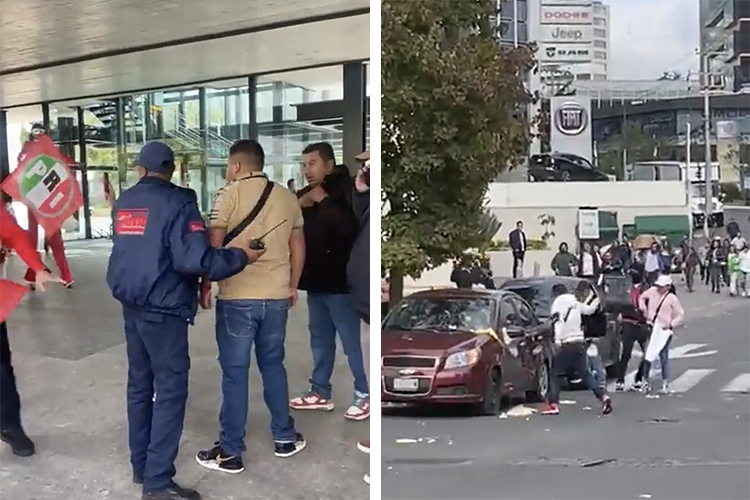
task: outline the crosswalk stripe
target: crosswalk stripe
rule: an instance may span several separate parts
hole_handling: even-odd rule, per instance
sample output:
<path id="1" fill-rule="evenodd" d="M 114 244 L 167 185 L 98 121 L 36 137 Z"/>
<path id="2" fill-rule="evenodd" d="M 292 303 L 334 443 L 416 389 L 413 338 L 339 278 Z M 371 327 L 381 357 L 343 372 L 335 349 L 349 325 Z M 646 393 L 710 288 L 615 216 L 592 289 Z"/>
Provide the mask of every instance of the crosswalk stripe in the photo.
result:
<path id="1" fill-rule="evenodd" d="M 721 389 L 721 392 L 726 393 L 750 393 L 750 373 L 745 373 L 738 376 L 734 379 L 728 384 Z"/>
<path id="2" fill-rule="evenodd" d="M 669 383 L 670 391 L 676 393 L 682 393 L 686 392 L 698 384 L 702 380 L 716 371 L 715 369 L 687 369 L 681 376 Z"/>

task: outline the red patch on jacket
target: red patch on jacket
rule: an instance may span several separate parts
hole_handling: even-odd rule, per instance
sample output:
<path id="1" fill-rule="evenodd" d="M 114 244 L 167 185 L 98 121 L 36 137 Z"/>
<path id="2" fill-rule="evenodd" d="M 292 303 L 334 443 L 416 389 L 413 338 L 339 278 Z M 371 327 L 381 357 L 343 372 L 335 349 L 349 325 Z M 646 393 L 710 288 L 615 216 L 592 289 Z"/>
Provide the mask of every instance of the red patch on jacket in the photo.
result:
<path id="1" fill-rule="evenodd" d="M 115 228 L 116 235 L 128 235 L 141 236 L 145 234 L 148 217 L 148 209 L 132 209 L 130 210 L 122 210 L 117 213 Z"/>

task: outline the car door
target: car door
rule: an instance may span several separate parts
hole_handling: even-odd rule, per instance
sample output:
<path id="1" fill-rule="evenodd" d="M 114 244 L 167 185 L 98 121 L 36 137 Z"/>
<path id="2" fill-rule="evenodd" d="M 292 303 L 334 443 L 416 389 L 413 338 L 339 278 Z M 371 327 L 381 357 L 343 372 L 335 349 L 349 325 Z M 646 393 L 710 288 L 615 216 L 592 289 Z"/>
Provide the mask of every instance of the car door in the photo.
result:
<path id="1" fill-rule="evenodd" d="M 591 315 L 587 315 L 583 316 L 584 331 L 587 338 L 600 338 L 606 336 L 608 328 L 608 317 L 603 308 L 603 304 L 601 295 L 597 289 L 588 281 L 584 281 L 588 286 L 589 297 L 592 294 L 599 299 L 600 305 L 595 313 Z"/>
<path id="2" fill-rule="evenodd" d="M 498 324 L 502 337 L 504 350 L 501 368 L 503 376 L 502 381 L 505 394 L 517 395 L 525 390 L 525 372 L 522 359 L 523 345 L 525 338 L 525 333 L 510 295 L 501 298 L 499 306 Z"/>
<path id="3" fill-rule="evenodd" d="M 519 298 L 513 298 L 511 299 L 516 310 L 518 321 L 524 329 L 525 334 L 523 340 L 518 344 L 519 350 L 519 355 L 524 375 L 524 381 L 525 385 L 528 389 L 534 380 L 535 375 L 540 363 L 543 359 L 544 355 L 545 346 L 549 339 L 547 333 L 549 329 L 537 319 L 531 307 L 523 300 Z"/>

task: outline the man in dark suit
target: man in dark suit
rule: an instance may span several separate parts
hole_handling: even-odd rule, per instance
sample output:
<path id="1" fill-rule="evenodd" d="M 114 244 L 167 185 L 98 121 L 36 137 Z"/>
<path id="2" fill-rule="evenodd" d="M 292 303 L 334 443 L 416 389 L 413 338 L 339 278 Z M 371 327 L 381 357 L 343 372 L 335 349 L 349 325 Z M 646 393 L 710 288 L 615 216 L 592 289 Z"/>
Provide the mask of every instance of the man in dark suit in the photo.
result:
<path id="1" fill-rule="evenodd" d="M 525 254 L 527 247 L 527 239 L 523 229 L 523 222 L 519 220 L 516 224 L 516 229 L 510 232 L 509 237 L 509 246 L 513 255 L 513 269 L 512 274 L 513 278 L 517 278 L 520 270 L 523 275 L 523 266 Z"/>

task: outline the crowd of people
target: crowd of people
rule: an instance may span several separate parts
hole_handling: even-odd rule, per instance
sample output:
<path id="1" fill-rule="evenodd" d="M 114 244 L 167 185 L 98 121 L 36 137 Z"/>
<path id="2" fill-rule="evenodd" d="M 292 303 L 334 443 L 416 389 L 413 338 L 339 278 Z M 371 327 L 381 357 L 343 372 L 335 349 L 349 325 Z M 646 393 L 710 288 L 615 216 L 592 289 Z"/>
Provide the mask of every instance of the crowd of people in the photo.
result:
<path id="1" fill-rule="evenodd" d="M 333 410 L 332 384 L 337 335 L 340 339 L 353 377 L 352 402 L 342 416 L 356 422 L 370 418 L 369 390 L 362 345 L 363 324 L 369 326 L 369 151 L 356 157 L 362 164 L 353 178 L 346 166 L 336 164 L 332 145 L 318 142 L 305 148 L 303 170 L 309 185 L 297 192 L 275 184 L 263 174 L 266 156 L 258 141 L 239 140 L 229 149 L 225 187 L 218 191 L 207 223 L 199 211 L 195 191 L 171 183 L 175 167 L 174 153 L 167 145 L 154 141 L 143 146 L 138 159 L 139 183 L 122 193 L 113 205 L 113 247 L 106 278 L 114 298 L 122 304 L 128 363 L 127 405 L 130 457 L 134 483 L 142 486 L 142 498 L 152 500 L 200 499 L 200 493 L 174 483 L 175 463 L 182 432 L 188 391 L 189 352 L 188 327 L 193 324 L 198 308 L 213 308 L 212 283 L 217 281 L 216 330 L 223 400 L 218 412 L 219 434 L 214 446 L 196 453 L 196 462 L 208 469 L 234 474 L 244 471 L 245 431 L 248 412 L 248 382 L 251 351 L 254 346 L 264 389 L 264 399 L 271 415 L 271 435 L 276 457 L 289 458 L 306 448 L 306 441 L 297 427 L 290 410 Z M 291 398 L 284 360 L 288 312 L 297 304 L 298 290 L 306 291 L 313 367 L 308 392 Z M 0 436 L 19 457 L 34 454 L 34 444 L 21 427 L 20 404 L 11 362 L 5 322 L 0 335 L 2 342 L 2 419 Z M 0 239 L 28 263 L 38 288 L 53 279 L 69 286 L 71 278 L 53 278 L 40 259 L 31 239 L 3 209 Z M 362 439 L 357 448 L 369 453 L 369 439 Z"/>

